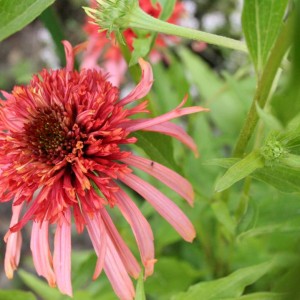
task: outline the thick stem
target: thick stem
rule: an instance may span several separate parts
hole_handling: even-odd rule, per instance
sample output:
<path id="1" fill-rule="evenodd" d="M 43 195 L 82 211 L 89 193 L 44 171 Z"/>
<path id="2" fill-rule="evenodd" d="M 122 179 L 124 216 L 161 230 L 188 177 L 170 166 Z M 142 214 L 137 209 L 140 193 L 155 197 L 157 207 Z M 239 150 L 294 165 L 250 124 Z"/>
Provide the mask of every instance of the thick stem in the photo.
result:
<path id="1" fill-rule="evenodd" d="M 262 108 L 264 108 L 272 87 L 273 82 L 276 76 L 278 69 L 285 54 L 291 45 L 292 38 L 292 34 L 294 19 L 291 15 L 283 27 L 275 44 L 272 49 L 269 57 L 267 62 L 265 66 L 261 77 L 259 80 L 257 87 L 250 110 L 247 117 L 243 127 L 240 133 L 236 146 L 233 152 L 233 157 L 241 157 L 244 153 L 248 143 L 253 133 L 259 118 L 256 108 L 256 103 Z"/>
<path id="2" fill-rule="evenodd" d="M 236 50 L 247 52 L 247 47 L 243 42 L 229 38 L 205 32 L 176 25 L 168 23 L 164 21 L 155 18 L 147 14 L 138 7 L 132 11 L 130 17 L 130 21 L 127 27 L 134 28 L 155 31 L 155 32 L 178 36 L 189 39 L 206 42 L 206 43 L 224 47 Z"/>

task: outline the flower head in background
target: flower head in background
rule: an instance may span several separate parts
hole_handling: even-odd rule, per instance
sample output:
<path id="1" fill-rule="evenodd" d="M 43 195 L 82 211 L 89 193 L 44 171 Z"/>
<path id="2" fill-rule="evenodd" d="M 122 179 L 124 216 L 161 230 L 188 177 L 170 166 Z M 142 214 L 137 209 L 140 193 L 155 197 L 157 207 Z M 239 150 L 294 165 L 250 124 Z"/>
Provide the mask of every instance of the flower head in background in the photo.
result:
<path id="1" fill-rule="evenodd" d="M 11 93 L 1 92 L 7 100 L 1 101 L 0 114 L 0 186 L 1 202 L 12 201 L 12 216 L 10 228 L 5 237 L 7 245 L 4 265 L 7 276 L 11 279 L 19 261 L 22 241 L 21 230 L 28 222 L 32 223 L 31 248 L 34 264 L 38 274 L 45 277 L 51 286 L 57 285 L 62 293 L 72 295 L 71 276 L 71 227 L 73 219 L 79 234 L 86 228 L 98 258 L 94 275 L 95 279 L 104 270 L 116 294 L 122 299 L 133 299 L 135 291 L 130 276 L 137 278 L 141 270 L 139 264 L 118 232 L 109 214 L 109 210 L 118 209 L 130 225 L 134 234 L 145 270 L 145 277 L 152 274 L 155 261 L 152 231 L 148 223 L 135 204 L 118 183 L 123 183 L 146 199 L 174 228 L 187 241 L 191 242 L 195 236 L 194 227 L 181 210 L 169 199 L 157 189 L 133 173 L 132 166 L 153 176 L 181 195 L 189 204 L 193 204 L 193 191 L 189 182 L 178 174 L 158 163 L 135 155 L 124 146 L 137 142 L 133 132 L 140 130 L 159 132 L 176 138 L 196 152 L 196 147 L 193 141 L 179 126 L 169 122 L 171 119 L 206 110 L 201 107 L 182 108 L 183 103 L 173 110 L 161 116 L 144 119 L 131 117 L 147 110 L 147 102 L 135 103 L 149 92 L 153 81 L 151 66 L 141 58 L 139 62 L 142 70 L 142 81 L 123 99 L 119 100 L 119 90 L 108 81 L 106 76 L 96 70 L 83 69 L 79 72 L 73 69 L 75 51 L 68 42 L 64 41 L 67 60 L 66 68 L 58 70 L 45 70 L 34 76 L 28 86 L 16 86 Z M 50 224 L 55 224 L 54 245 L 53 254 L 50 249 L 48 237 Z"/>
<path id="2" fill-rule="evenodd" d="M 88 16 L 84 29 L 88 35 L 87 50 L 84 55 L 81 66 L 83 68 L 99 68 L 97 64 L 99 57 L 103 57 L 103 67 L 110 75 L 109 80 L 117 86 L 119 86 L 123 78 L 127 68 L 126 63 L 123 58 L 122 54 L 113 34 L 109 40 L 106 32 L 99 32 L 100 27 L 92 22 L 95 20 Z M 161 56 L 159 49 L 167 47 L 166 45 L 179 40 L 177 37 L 158 35 L 155 42 L 154 48 L 150 54 L 150 59 L 157 61 Z M 158 18 L 162 11 L 161 5 L 157 2 L 154 7 L 151 0 L 139 0 L 139 4 L 141 9 L 153 17 Z M 178 24 L 186 12 L 185 8 L 182 2 L 176 1 L 173 12 L 167 22 Z M 128 29 L 123 32 L 124 38 L 131 51 L 133 49 L 133 40 L 137 37 L 132 29 Z M 94 9 L 99 5 L 96 0 L 92 0 L 90 4 L 91 8 Z"/>

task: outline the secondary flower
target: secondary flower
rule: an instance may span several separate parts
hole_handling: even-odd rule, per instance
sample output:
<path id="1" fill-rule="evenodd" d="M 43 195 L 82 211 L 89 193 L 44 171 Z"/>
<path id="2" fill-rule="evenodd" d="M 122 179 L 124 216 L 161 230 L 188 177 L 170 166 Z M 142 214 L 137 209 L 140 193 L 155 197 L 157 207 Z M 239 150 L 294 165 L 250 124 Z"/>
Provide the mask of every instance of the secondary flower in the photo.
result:
<path id="1" fill-rule="evenodd" d="M 82 61 L 81 68 L 95 68 L 99 69 L 97 62 L 100 56 L 103 58 L 103 63 L 101 64 L 110 75 L 109 80 L 114 84 L 118 86 L 124 77 L 127 67 L 127 65 L 123 57 L 120 49 L 113 34 L 109 40 L 105 32 L 99 32 L 99 26 L 93 23 L 91 18 L 88 16 L 84 29 L 88 35 L 87 48 Z M 159 49 L 166 47 L 166 43 L 170 44 L 175 39 L 169 37 L 167 40 L 163 35 L 158 35 L 155 42 L 155 46 L 151 53 L 150 57 L 152 60 L 156 60 L 160 58 L 160 54 Z M 151 0 L 139 0 L 139 3 L 142 9 L 153 17 L 158 18 L 162 10 L 158 2 L 154 7 Z M 176 1 L 173 12 L 168 21 L 175 24 L 179 22 L 181 18 L 185 13 L 184 3 Z M 126 29 L 123 34 L 125 40 L 130 49 L 133 50 L 133 40 L 138 36 L 130 29 Z M 91 8 L 97 8 L 97 0 L 92 0 L 90 3 Z M 179 40 L 176 37 L 175 40 Z"/>
<path id="2" fill-rule="evenodd" d="M 128 28 L 135 29 L 139 29 L 161 33 L 196 40 L 237 50 L 247 52 L 247 46 L 242 42 L 229 38 L 193 29 L 180 26 L 163 21 L 155 18 L 141 9 L 140 5 L 138 0 L 96 0 L 99 5 L 95 8 L 85 8 L 86 13 L 93 19 L 95 23 L 99 25 L 99 29 L 103 31 L 107 31 L 108 35 L 114 32 L 118 35 L 124 30 Z"/>
<path id="3" fill-rule="evenodd" d="M 1 91 L 7 101 L 1 101 L 0 114 L 0 202 L 13 201 L 10 228 L 5 237 L 7 245 L 4 265 L 7 276 L 11 279 L 19 261 L 22 241 L 21 230 L 28 222 L 32 222 L 31 249 L 34 263 L 37 273 L 46 278 L 50 286 L 57 285 L 62 293 L 72 295 L 71 276 L 71 227 L 73 218 L 79 234 L 86 228 L 98 258 L 94 275 L 95 279 L 104 270 L 119 298 L 131 300 L 134 296 L 134 289 L 130 276 L 137 278 L 141 270 L 139 264 L 118 232 L 109 214 L 110 209 L 119 209 L 131 227 L 137 242 L 146 277 L 152 274 L 155 261 L 152 231 L 148 223 L 135 204 L 119 185 L 120 182 L 137 192 L 153 206 L 175 229 L 185 240 L 191 242 L 195 236 L 193 225 L 179 208 L 157 189 L 134 174 L 131 167 L 137 168 L 153 176 L 174 190 L 191 204 L 193 203 L 193 190 L 188 181 L 173 171 L 153 161 L 135 155 L 124 146 L 137 142 L 133 132 L 140 130 L 153 131 L 176 137 L 196 152 L 196 147 L 191 138 L 178 126 L 168 121 L 174 118 L 206 110 L 200 107 L 181 108 L 184 102 L 172 111 L 154 118 L 140 119 L 130 117 L 142 112 L 146 112 L 147 102 L 134 103 L 149 92 L 153 79 L 150 65 L 143 60 L 139 61 L 142 71 L 142 81 L 123 99 L 119 100 L 119 90 L 107 80 L 107 76 L 95 70 L 82 70 L 78 72 L 73 69 L 74 57 L 74 50 L 68 42 L 64 40 L 67 62 L 66 68 L 58 70 L 44 70 L 34 77 L 28 86 L 16 86 L 11 93 Z M 48 237 L 50 223 L 55 225 L 53 256 L 50 249 Z"/>

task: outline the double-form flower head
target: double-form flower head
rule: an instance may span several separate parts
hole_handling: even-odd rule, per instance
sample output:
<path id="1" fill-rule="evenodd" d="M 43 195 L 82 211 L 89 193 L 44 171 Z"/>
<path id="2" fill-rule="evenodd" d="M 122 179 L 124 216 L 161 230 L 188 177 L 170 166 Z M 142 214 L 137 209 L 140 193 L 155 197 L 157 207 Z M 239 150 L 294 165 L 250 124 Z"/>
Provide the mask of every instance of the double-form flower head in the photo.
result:
<path id="1" fill-rule="evenodd" d="M 151 175 L 181 195 L 189 204 L 193 204 L 193 190 L 189 182 L 178 174 L 158 163 L 135 155 L 126 145 L 136 143 L 134 132 L 141 130 L 159 132 L 176 138 L 196 152 L 196 147 L 192 139 L 179 126 L 169 122 L 171 119 L 206 110 L 201 107 L 182 108 L 184 101 L 175 109 L 163 115 L 152 118 L 132 118 L 135 114 L 147 112 L 147 101 L 135 103 L 149 92 L 153 79 L 150 65 L 144 59 L 139 61 L 142 71 L 142 80 L 124 99 L 119 99 L 119 90 L 107 80 L 107 76 L 95 70 L 84 69 L 79 72 L 73 69 L 74 57 L 74 50 L 68 42 L 64 41 L 67 60 L 66 68 L 58 70 L 45 70 L 34 76 L 28 86 L 16 86 L 11 93 L 1 92 L 7 100 L 1 101 L 0 114 L 0 202 L 12 201 L 12 216 L 10 228 L 5 237 L 7 245 L 5 260 L 5 270 L 8 277 L 12 278 L 19 261 L 22 241 L 21 230 L 28 223 L 32 223 L 31 248 L 34 265 L 38 274 L 46 278 L 50 286 L 57 286 L 62 293 L 72 295 L 71 276 L 71 228 L 73 221 L 79 233 L 87 229 L 98 259 L 93 277 L 97 279 L 103 268 L 116 294 L 122 299 L 133 299 L 134 289 L 130 276 L 137 279 L 141 271 L 141 267 L 120 235 L 109 214 L 110 209 L 118 209 L 130 225 L 136 240 L 145 272 L 145 277 L 152 274 L 155 261 L 152 231 L 147 221 L 133 201 L 119 185 L 120 182 L 135 191 L 151 204 L 175 229 L 186 241 L 191 242 L 195 236 L 194 227 L 181 210 L 169 199 L 157 189 L 134 174 L 132 167 L 137 168 Z M 50 224 L 55 225 L 54 242 L 54 250 L 50 249 L 48 237 Z"/>

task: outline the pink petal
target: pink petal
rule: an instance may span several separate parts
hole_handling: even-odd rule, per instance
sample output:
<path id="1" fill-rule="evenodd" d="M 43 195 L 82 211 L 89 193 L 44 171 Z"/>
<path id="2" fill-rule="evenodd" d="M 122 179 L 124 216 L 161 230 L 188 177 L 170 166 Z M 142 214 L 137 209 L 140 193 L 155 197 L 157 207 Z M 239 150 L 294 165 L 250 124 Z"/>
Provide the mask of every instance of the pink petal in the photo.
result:
<path id="1" fill-rule="evenodd" d="M 107 249 L 105 257 L 104 269 L 107 276 L 112 285 L 113 288 L 118 297 L 122 300 L 131 300 L 134 298 L 135 294 L 134 288 L 131 280 L 127 272 L 119 255 L 119 251 L 115 247 L 109 236 L 107 238 Z"/>
<path id="2" fill-rule="evenodd" d="M 20 221 L 13 226 L 11 226 L 9 231 L 12 232 L 14 232 L 22 229 L 31 218 L 32 218 L 36 211 L 39 207 L 40 203 L 47 197 L 52 188 L 51 186 L 46 186 L 48 187 L 43 187 L 42 189 L 30 207 L 22 217 Z"/>
<path id="3" fill-rule="evenodd" d="M 119 59 L 114 58 L 112 59 L 107 58 L 104 63 L 104 68 L 108 73 L 108 80 L 115 86 L 119 87 L 121 83 L 124 78 L 127 69 L 127 65 L 125 61 L 121 56 Z"/>
<path id="4" fill-rule="evenodd" d="M 132 132 L 139 130 L 142 130 L 149 127 L 163 123 L 170 120 L 181 116 L 204 111 L 208 111 L 208 109 L 198 106 L 183 108 L 181 108 L 184 104 L 186 102 L 186 98 L 185 98 L 178 107 L 171 111 L 160 116 L 151 119 L 147 119 L 143 122 L 141 122 L 131 125 L 126 126 L 126 123 L 124 127 L 127 131 Z"/>
<path id="5" fill-rule="evenodd" d="M 64 47 L 66 58 L 66 70 L 69 71 L 73 71 L 74 67 L 74 54 L 72 45 L 66 40 L 63 40 L 62 43 Z"/>
<path id="6" fill-rule="evenodd" d="M 61 223 L 58 223 L 57 226 L 54 239 L 54 256 L 53 254 L 54 262 L 54 270 L 58 288 L 63 293 L 68 295 L 72 297 L 71 274 L 71 215 L 70 210 L 66 210 L 64 217 L 66 218 L 61 217 Z"/>
<path id="7" fill-rule="evenodd" d="M 193 189 L 190 183 L 184 178 L 177 173 L 170 169 L 156 162 L 137 156 L 132 155 L 126 158 L 120 160 L 123 162 L 131 166 L 138 168 L 156 178 L 160 181 L 165 184 L 184 198 L 191 205 L 193 205 L 194 195 Z"/>
<path id="8" fill-rule="evenodd" d="M 184 144 L 191 149 L 194 153 L 197 158 L 198 156 L 198 152 L 197 147 L 193 139 L 187 134 L 183 128 L 173 123 L 169 122 L 165 122 L 160 124 L 155 125 L 142 129 L 144 131 L 156 132 L 171 136 L 175 138 Z M 146 119 L 142 120 L 140 119 L 138 120 L 130 120 L 123 125 L 121 126 L 125 128 L 130 125 L 144 122 L 150 119 Z"/>
<path id="9" fill-rule="evenodd" d="M 91 217 L 84 213 L 84 217 L 86 222 L 86 226 L 90 237 L 94 248 L 98 258 L 95 270 L 93 277 L 94 281 L 101 273 L 103 268 L 105 255 L 106 251 L 106 233 L 105 228 L 103 222 L 99 213 L 98 213 Z"/>
<path id="10" fill-rule="evenodd" d="M 154 265 L 156 261 L 154 257 L 154 251 L 153 234 L 150 226 L 148 222 L 135 204 L 125 192 L 120 189 L 115 195 L 118 201 L 117 205 L 124 217 L 130 225 L 132 229 L 139 248 L 143 264 L 145 268 L 145 277 L 149 276 L 153 273 Z"/>
<path id="11" fill-rule="evenodd" d="M 121 99 L 119 103 L 117 104 L 123 106 L 129 103 L 142 98 L 147 95 L 152 86 L 153 82 L 153 75 L 151 65 L 147 62 L 141 58 L 140 57 L 139 62 L 140 66 L 142 70 L 142 78 L 140 82 L 125 98 Z"/>
<path id="12" fill-rule="evenodd" d="M 6 249 L 4 263 L 4 267 L 6 275 L 9 279 L 13 279 L 13 273 L 16 269 L 19 263 L 22 241 L 21 231 L 14 232 L 10 232 L 9 230 L 4 239 L 7 244 Z M 23 204 L 16 206 L 13 205 L 12 210 L 12 218 L 10 224 L 10 226 L 14 226 L 18 221 Z"/>
<path id="13" fill-rule="evenodd" d="M 136 259 L 120 235 L 109 215 L 105 209 L 101 209 L 101 215 L 106 228 L 106 230 L 110 237 L 115 247 L 119 254 L 120 258 L 121 258 L 126 269 L 129 274 L 136 279 L 138 278 L 141 271 L 141 269 Z"/>
<path id="14" fill-rule="evenodd" d="M 37 222 L 33 222 L 32 228 L 31 241 L 30 245 L 33 257 L 33 261 L 37 272 L 40 276 L 44 276 L 47 280 L 50 286 L 55 287 L 55 276 L 52 265 L 52 257 L 50 251 L 48 237 L 48 228 L 49 226 L 48 221 L 45 221 L 41 224 Z"/>
<path id="15" fill-rule="evenodd" d="M 101 70 L 97 63 L 98 59 L 100 56 L 102 52 L 100 47 L 98 47 L 99 42 L 98 44 L 99 39 L 97 35 L 91 35 L 89 38 L 87 45 L 87 48 L 83 55 L 81 63 L 80 69 L 93 69 L 93 68 Z"/>
<path id="16" fill-rule="evenodd" d="M 119 179 L 142 196 L 163 216 L 186 241 L 190 242 L 194 239 L 196 234 L 193 225 L 183 212 L 172 201 L 151 185 L 133 174 L 127 174 Z"/>

